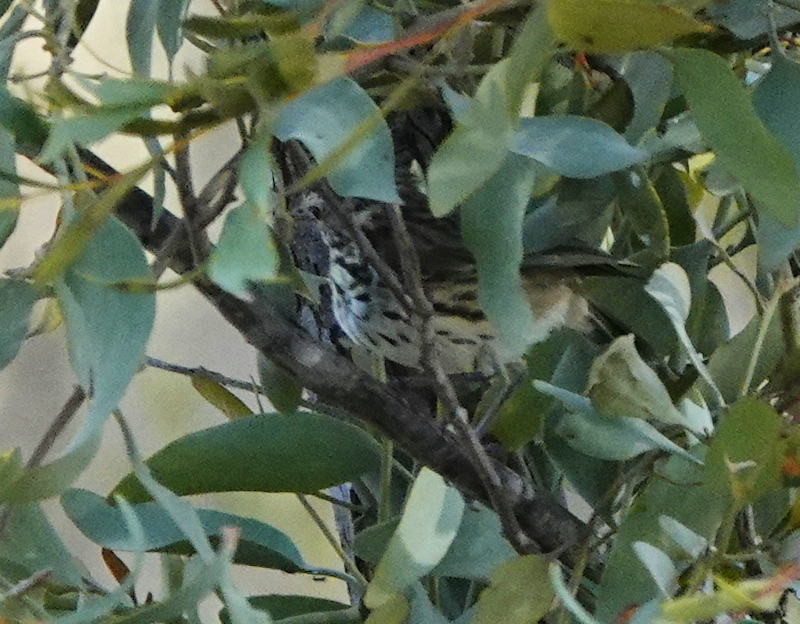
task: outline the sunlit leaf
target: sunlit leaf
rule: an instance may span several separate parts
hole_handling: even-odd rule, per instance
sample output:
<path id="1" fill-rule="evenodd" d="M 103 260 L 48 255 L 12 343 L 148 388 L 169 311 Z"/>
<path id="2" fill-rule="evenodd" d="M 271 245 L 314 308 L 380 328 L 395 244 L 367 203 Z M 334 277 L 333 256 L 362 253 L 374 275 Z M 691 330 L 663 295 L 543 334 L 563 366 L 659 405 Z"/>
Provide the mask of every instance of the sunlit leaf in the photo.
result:
<path id="1" fill-rule="evenodd" d="M 703 31 L 706 27 L 691 16 L 676 8 L 639 0 L 548 0 L 548 16 L 556 37 L 579 51 L 593 53 L 615 53 L 651 47 L 669 42 L 678 37 Z"/>
<path id="2" fill-rule="evenodd" d="M 390 603 L 394 595 L 398 594 L 431 570 L 443 557 L 455 538 L 464 511 L 464 502 L 457 490 L 447 485 L 441 477 L 427 468 L 423 468 L 411 489 L 402 518 L 375 573 L 363 601 L 369 608 L 374 609 Z"/>
<path id="3" fill-rule="evenodd" d="M 192 385 L 202 397 L 212 405 L 218 409 L 229 418 L 233 419 L 252 415 L 253 412 L 249 409 L 245 403 L 230 391 L 220 384 L 202 376 L 192 376 L 191 381 Z"/>

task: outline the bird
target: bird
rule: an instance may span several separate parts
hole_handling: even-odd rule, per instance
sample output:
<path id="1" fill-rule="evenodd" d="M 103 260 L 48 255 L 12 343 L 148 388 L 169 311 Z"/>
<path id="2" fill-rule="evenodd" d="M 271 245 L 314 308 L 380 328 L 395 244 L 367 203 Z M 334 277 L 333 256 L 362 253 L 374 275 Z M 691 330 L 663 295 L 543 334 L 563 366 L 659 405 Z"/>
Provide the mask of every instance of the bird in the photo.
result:
<path id="1" fill-rule="evenodd" d="M 422 288 L 432 312 L 428 321 L 409 291 L 408 257 L 404 257 L 392 212 L 396 207 L 371 200 L 339 197 L 323 179 L 300 190 L 293 199 L 291 213 L 297 218 L 311 224 L 317 233 L 324 258 L 315 262 L 315 270 L 328 283 L 331 314 L 341 332 L 354 344 L 411 370 L 425 370 L 425 357 L 433 357 L 446 374 L 474 372 L 491 373 L 504 366 L 498 357 L 497 332 L 479 305 L 476 260 L 463 241 L 457 212 L 437 219 L 431 212 L 420 180 L 437 145 L 449 129 L 449 123 L 442 122 L 432 136 L 423 132 L 422 141 L 412 133 L 420 118 L 406 116 L 393 122 L 399 210 Z M 564 248 L 525 257 L 520 268 L 524 290 L 540 331 L 540 341 L 556 329 L 566 327 L 587 334 L 597 327 L 589 302 L 577 292 L 581 272 L 614 272 L 625 265 L 599 250 Z M 283 171 L 295 181 L 313 167 L 313 161 L 301 145 L 288 145 L 281 157 L 294 163 Z"/>

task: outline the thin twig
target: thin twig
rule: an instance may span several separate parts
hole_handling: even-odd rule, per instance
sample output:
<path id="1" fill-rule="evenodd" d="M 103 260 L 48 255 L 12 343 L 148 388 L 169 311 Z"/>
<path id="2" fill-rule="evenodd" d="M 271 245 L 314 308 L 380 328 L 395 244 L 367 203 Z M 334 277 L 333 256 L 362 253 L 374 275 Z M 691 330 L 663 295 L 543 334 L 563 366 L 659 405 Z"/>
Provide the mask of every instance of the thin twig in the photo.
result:
<path id="1" fill-rule="evenodd" d="M 314 522 L 323 534 L 325 538 L 341 559 L 346 570 L 361 586 L 362 590 L 366 589 L 369 582 L 361 573 L 358 569 L 355 563 L 342 548 L 337 539 L 329 529 L 327 525 L 308 501 L 306 496 L 298 493 L 296 496 Z"/>
<path id="2" fill-rule="evenodd" d="M 260 386 L 252 382 L 244 381 L 226 376 L 220 373 L 206 369 L 202 367 L 188 367 L 170 363 L 150 357 L 146 357 L 145 364 L 151 367 L 186 376 L 202 378 L 219 384 L 225 386 L 257 393 L 261 392 Z"/>
<path id="3" fill-rule="evenodd" d="M 72 394 L 67 400 L 35 448 L 26 465 L 28 470 L 40 465 L 57 440 L 83 403 L 86 397 L 85 391 L 80 386 L 76 386 Z M 9 522 L 12 508 L 5 508 L 0 516 L 0 542 Z"/>

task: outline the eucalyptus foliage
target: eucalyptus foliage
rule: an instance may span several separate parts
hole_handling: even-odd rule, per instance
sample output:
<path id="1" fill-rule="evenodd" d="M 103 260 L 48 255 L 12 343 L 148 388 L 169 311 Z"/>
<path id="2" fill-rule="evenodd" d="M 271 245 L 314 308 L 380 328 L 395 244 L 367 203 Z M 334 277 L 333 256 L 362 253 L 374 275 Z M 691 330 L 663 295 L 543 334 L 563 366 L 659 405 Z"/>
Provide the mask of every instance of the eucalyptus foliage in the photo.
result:
<path id="1" fill-rule="evenodd" d="M 13 238 L 26 198 L 43 190 L 14 170 L 17 155 L 54 174 L 62 211 L 52 239 L 33 265 L 0 278 L 0 367 L 8 366 L 31 333 L 34 305 L 44 299 L 57 306 L 77 384 L 60 417 L 67 419 L 87 404 L 78 432 L 58 457 L 25 459 L 8 438 L 0 462 L 0 621 L 129 622 L 194 621 L 199 601 L 215 592 L 223 622 L 512 623 L 547 621 L 678 623 L 740 617 L 771 623 L 786 610 L 800 577 L 798 491 L 800 472 L 798 288 L 800 233 L 800 55 L 796 49 L 800 4 L 795 0 L 573 0 L 221 1 L 209 6 L 188 0 L 132 0 L 123 18 L 132 73 L 86 76 L 70 60 L 92 20 L 100 0 L 0 1 L 0 200 L 0 245 Z M 324 178 L 338 197 L 398 202 L 389 115 L 433 104 L 446 107 L 454 127 L 429 160 L 425 190 L 435 217 L 459 211 L 464 239 L 477 260 L 481 303 L 510 356 L 525 363 L 481 388 L 467 422 L 440 419 L 444 406 L 413 384 L 375 379 L 292 319 L 297 299 L 313 299 L 314 286 L 290 259 L 285 195 L 272 149 L 274 141 L 300 141 L 317 162 L 306 183 Z M 143 364 L 161 287 L 198 289 L 260 353 L 252 384 L 173 364 L 220 413 L 219 426 L 185 435 L 144 460 L 117 404 Z M 538 341 L 518 269 L 529 255 L 577 240 L 633 261 L 645 277 L 599 276 L 583 279 L 581 292 L 608 322 L 611 337 L 602 345 L 565 330 Z M 344 571 L 320 570 L 305 560 L 290 537 L 262 521 L 191 505 L 187 494 L 237 491 L 318 494 L 347 502 L 336 526 Z M 236 565 L 342 578 L 349 584 L 350 604 L 310 596 L 244 595 L 230 577 Z M 195 136 L 235 119 L 243 150 L 193 196 L 186 152 Z M 130 474 L 107 493 L 71 487 L 98 454 L 103 426 L 114 415 L 125 436 Z M 40 505 L 52 497 L 99 550 L 119 584 L 103 589 L 76 561 Z M 119 133 L 142 138 L 152 158 L 123 174 L 92 154 L 92 146 Z M 160 552 L 178 572 L 154 602 L 135 593 L 143 555 Z M 51 61 L 40 83 L 13 74 L 16 46 L 30 37 L 44 42 Z M 258 392 L 276 411 L 254 415 L 229 388 Z M 190 46 L 204 56 L 203 66 L 187 72 L 174 59 Z M 716 277 L 725 272 L 749 291 L 747 306 Z M 153 51 L 169 60 L 169 75 L 154 74 Z M 136 186 L 151 172 L 156 182 L 153 198 Z M 213 245 L 204 230 L 216 219 L 225 223 Z M 183 275 L 181 282 L 158 280 L 164 265 Z M 181 207 L 164 201 L 167 186 L 176 186 Z M 742 265 L 739 255 L 754 248 L 758 265 Z M 123 565 L 116 552 L 134 553 L 134 566 Z M 40 410 L 33 395 L 28 416 Z"/>

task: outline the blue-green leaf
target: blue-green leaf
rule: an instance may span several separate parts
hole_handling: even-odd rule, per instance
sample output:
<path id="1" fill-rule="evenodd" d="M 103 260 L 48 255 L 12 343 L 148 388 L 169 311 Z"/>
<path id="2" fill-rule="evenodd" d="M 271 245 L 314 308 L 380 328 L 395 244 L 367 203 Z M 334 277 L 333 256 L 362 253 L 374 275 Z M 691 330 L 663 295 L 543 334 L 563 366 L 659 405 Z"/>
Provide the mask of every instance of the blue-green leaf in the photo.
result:
<path id="1" fill-rule="evenodd" d="M 171 65 L 183 41 L 182 30 L 182 23 L 185 18 L 189 4 L 189 0 L 170 0 L 166 2 L 159 2 L 157 21 L 157 32 L 159 40 L 166 53 L 168 61 Z"/>
<path id="2" fill-rule="evenodd" d="M 272 281 L 277 275 L 279 259 L 272 232 L 265 219 L 251 202 L 248 202 L 229 211 L 219 241 L 212 254 L 208 271 L 209 278 L 229 292 L 243 299 L 249 296 L 248 290 L 251 282 Z"/>
<path id="3" fill-rule="evenodd" d="M 308 568 L 296 546 L 285 534 L 271 526 L 255 520 L 213 510 L 196 510 L 205 534 L 212 539 L 218 537 L 223 527 L 237 527 L 240 532 L 240 543 L 233 561 L 241 564 L 278 569 L 288 572 L 296 572 Z M 61 504 L 66 514 L 88 539 L 107 549 L 126 551 L 136 550 L 127 529 L 120 508 L 112 506 L 101 496 L 83 489 L 70 489 L 61 496 Z M 172 520 L 159 503 L 151 502 L 131 506 L 144 533 L 141 548 L 147 551 L 154 551 L 187 554 L 195 553 L 186 536 Z"/>
<path id="4" fill-rule="evenodd" d="M 149 76 L 150 72 L 153 40 L 161 0 L 133 0 L 128 11 L 126 22 L 126 38 L 131 65 L 134 72 L 143 76 Z M 172 3 L 176 3 L 176 0 L 168 0 Z"/>
<path id="5" fill-rule="evenodd" d="M 26 282 L 0 279 L 0 369 L 4 368 L 16 355 L 28 331 L 28 321 L 32 308 L 38 297 L 34 288 Z"/>
<path id="6" fill-rule="evenodd" d="M 561 175 L 574 178 L 593 178 L 643 162 L 647 157 L 646 153 L 629 145 L 625 139 L 604 122 L 578 116 L 560 115 L 556 116 L 523 119 L 521 128 L 515 135 L 511 150 L 546 165 Z"/>
<path id="7" fill-rule="evenodd" d="M 293 99 L 282 108 L 273 127 L 274 134 L 281 140 L 297 139 L 307 147 L 318 163 L 322 163 L 354 135 L 366 121 L 379 114 L 378 108 L 366 92 L 349 78 L 340 78 L 319 86 Z M 393 141 L 385 120 L 378 120 L 377 124 L 356 141 L 326 177 L 337 194 L 348 197 L 360 197 L 385 202 L 399 202 L 395 180 Z"/>
<path id="8" fill-rule="evenodd" d="M 778 53 L 773 60 L 772 67 L 767 75 L 757 86 L 753 95 L 753 104 L 758 115 L 765 125 L 777 138 L 792 157 L 797 171 L 800 172 L 800 119 L 797 114 L 796 106 L 800 98 L 800 65 Z M 766 212 L 760 216 L 756 233 L 760 265 L 767 271 L 775 270 L 800 244 L 800 222 L 790 227 L 781 223 L 770 213 Z"/>

